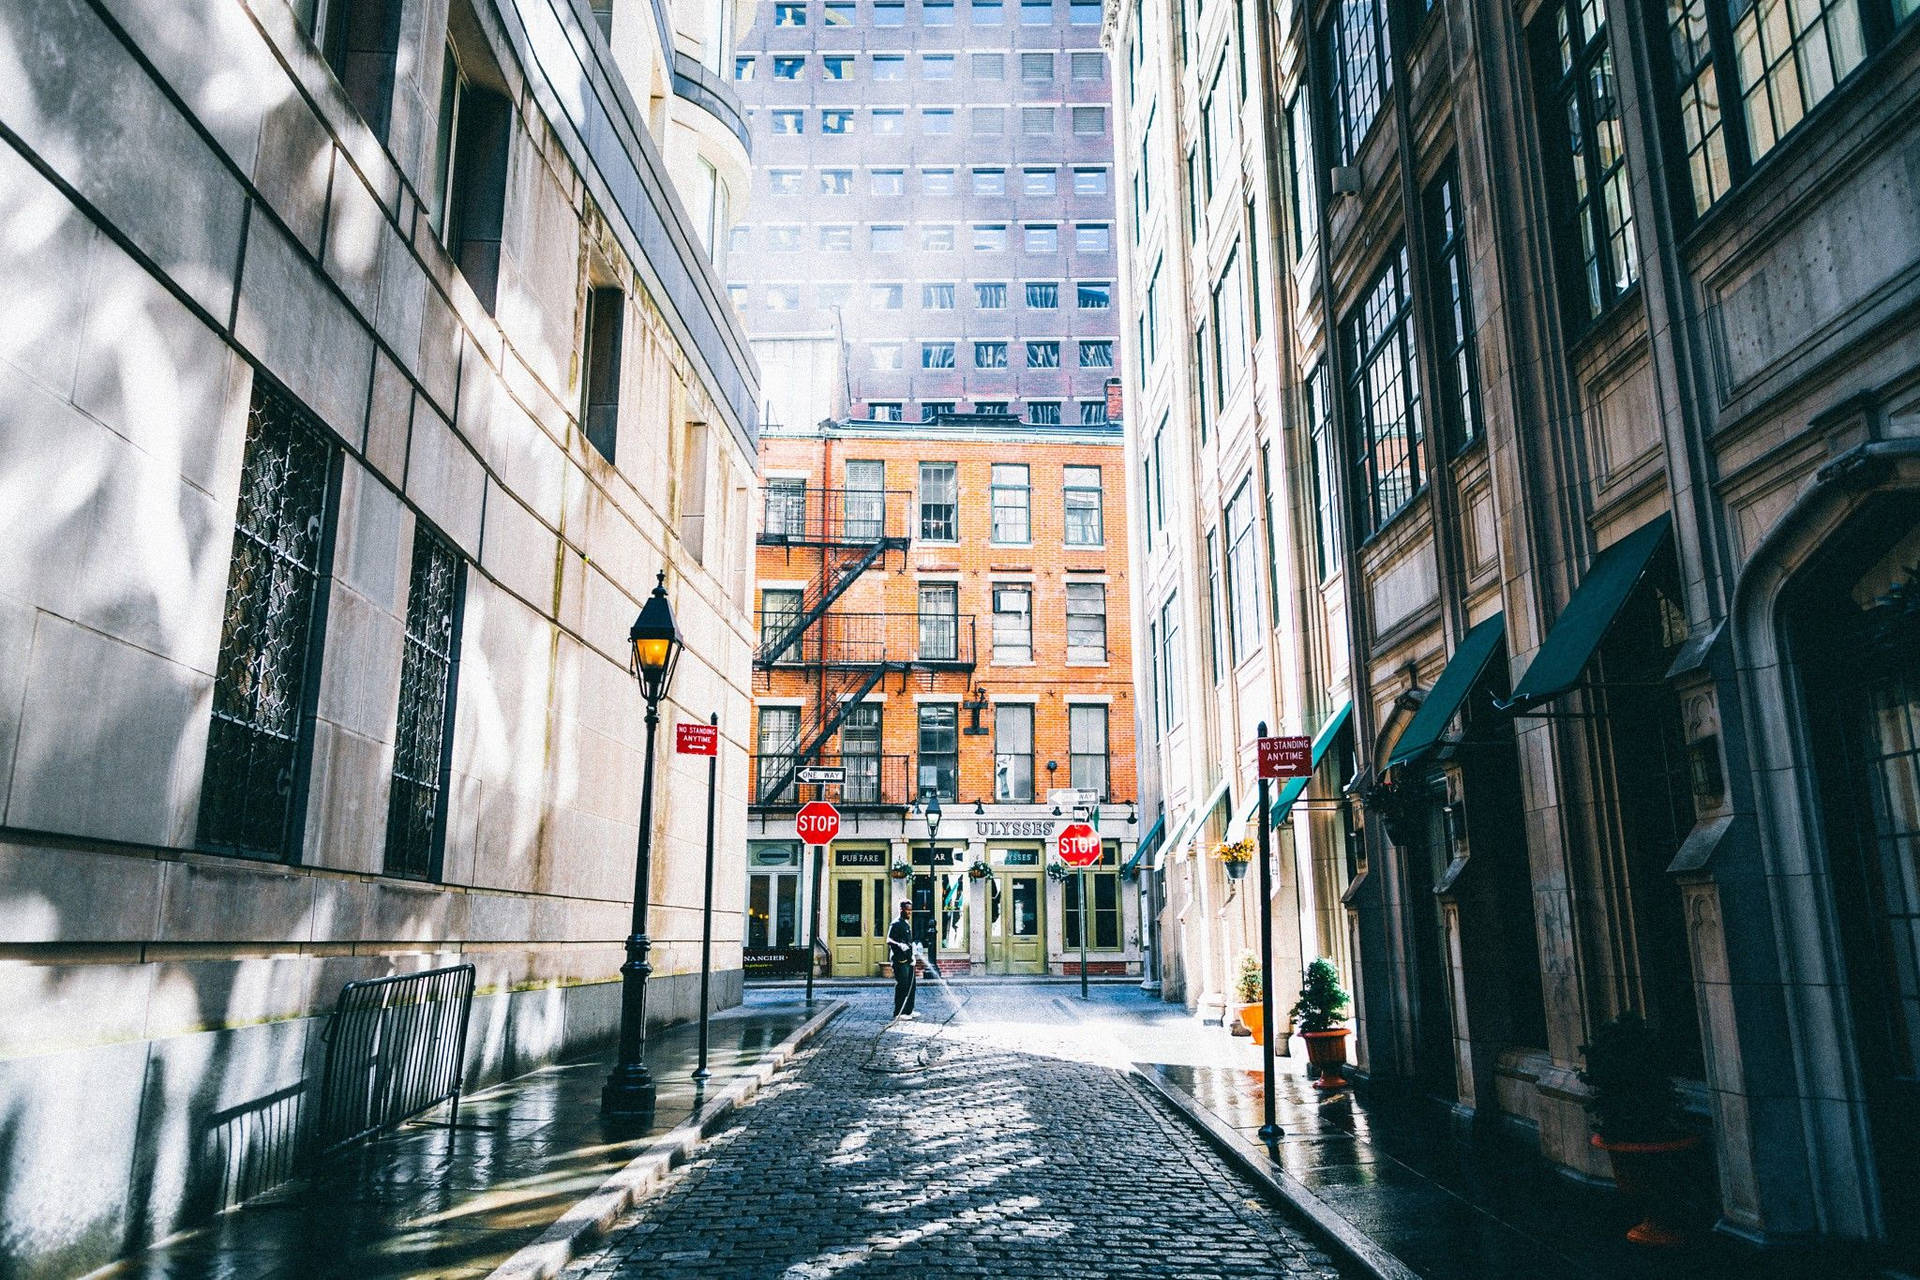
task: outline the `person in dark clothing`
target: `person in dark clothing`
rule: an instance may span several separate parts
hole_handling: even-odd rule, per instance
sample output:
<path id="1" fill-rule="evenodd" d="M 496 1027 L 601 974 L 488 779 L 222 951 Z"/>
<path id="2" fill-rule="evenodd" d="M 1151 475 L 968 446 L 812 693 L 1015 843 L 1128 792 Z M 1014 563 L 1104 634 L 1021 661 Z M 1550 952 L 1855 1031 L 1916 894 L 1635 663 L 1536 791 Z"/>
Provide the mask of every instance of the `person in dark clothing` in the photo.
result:
<path id="1" fill-rule="evenodd" d="M 888 949 L 895 983 L 894 1017 L 914 1017 L 916 983 L 913 953 L 913 935 L 911 921 L 912 906 L 908 900 L 900 904 L 899 916 L 887 930 Z"/>

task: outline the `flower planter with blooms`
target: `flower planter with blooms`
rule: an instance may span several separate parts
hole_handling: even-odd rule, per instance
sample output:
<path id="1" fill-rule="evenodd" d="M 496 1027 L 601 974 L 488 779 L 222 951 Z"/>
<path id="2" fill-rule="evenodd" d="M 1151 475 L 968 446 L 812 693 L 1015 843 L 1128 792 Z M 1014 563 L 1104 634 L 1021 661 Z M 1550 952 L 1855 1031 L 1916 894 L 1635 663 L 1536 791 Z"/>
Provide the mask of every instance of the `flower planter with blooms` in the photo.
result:
<path id="1" fill-rule="evenodd" d="M 983 860 L 976 859 L 968 866 L 967 873 L 970 878 L 976 880 L 982 880 L 988 878 L 992 873 L 989 864 Z"/>
<path id="2" fill-rule="evenodd" d="M 1599 1028 L 1590 1044 L 1581 1047 L 1586 1063 L 1578 1076 L 1592 1091 L 1586 1105 L 1593 1125 L 1592 1146 L 1608 1152 L 1617 1188 L 1643 1216 L 1626 1234 L 1629 1240 L 1647 1246 L 1671 1247 L 1684 1244 L 1692 1155 L 1703 1139 L 1686 1126 L 1663 1042 L 1637 1013 L 1626 1013 Z"/>
<path id="3" fill-rule="evenodd" d="M 1345 1039 L 1351 1032 L 1337 1025 L 1349 1004 L 1351 998 L 1340 985 L 1338 968 L 1323 957 L 1315 960 L 1308 966 L 1298 1000 L 1290 1011 L 1308 1047 L 1308 1074 L 1317 1090 L 1330 1091 L 1344 1088 L 1348 1085 L 1343 1073 L 1346 1063 Z"/>
<path id="4" fill-rule="evenodd" d="M 907 861 L 895 860 L 891 865 L 889 869 L 890 876 L 896 880 L 902 880 L 910 878 L 913 874 L 913 868 Z"/>
<path id="5" fill-rule="evenodd" d="M 1055 860 L 1048 863 L 1045 873 L 1049 879 L 1061 882 L 1071 879 L 1075 871 L 1062 861 Z"/>
<path id="6" fill-rule="evenodd" d="M 1213 851 L 1214 856 L 1222 862 L 1229 877 L 1234 880 L 1244 879 L 1255 851 L 1255 841 L 1249 837 L 1233 842 L 1220 842 Z"/>
<path id="7" fill-rule="evenodd" d="M 1236 1017 L 1239 1024 L 1257 1045 L 1264 1043 L 1264 1021 L 1262 1013 L 1263 982 L 1259 958 L 1252 950 L 1242 952 L 1235 983 L 1235 995 L 1238 1002 Z"/>

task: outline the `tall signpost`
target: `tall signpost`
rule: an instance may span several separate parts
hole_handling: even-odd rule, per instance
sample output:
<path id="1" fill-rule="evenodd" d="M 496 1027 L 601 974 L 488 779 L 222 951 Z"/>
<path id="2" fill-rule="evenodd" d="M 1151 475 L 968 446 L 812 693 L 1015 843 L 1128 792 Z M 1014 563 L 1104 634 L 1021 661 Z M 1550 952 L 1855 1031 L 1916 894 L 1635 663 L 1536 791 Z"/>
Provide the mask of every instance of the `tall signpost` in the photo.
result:
<path id="1" fill-rule="evenodd" d="M 796 833 L 804 843 L 813 846 L 813 871 L 810 904 L 810 935 L 806 968 L 806 1002 L 810 1008 L 814 1000 L 814 980 L 819 948 L 820 900 L 822 889 L 822 871 L 825 848 L 837 835 L 840 827 L 840 817 L 836 808 L 828 802 L 815 800 L 802 807 L 796 816 Z"/>
<path id="2" fill-rule="evenodd" d="M 1088 892 L 1086 868 L 1099 860 L 1101 844 L 1098 834 L 1089 823 L 1073 822 L 1064 827 L 1058 837 L 1058 853 L 1062 862 L 1078 870 L 1079 907 L 1078 920 L 1081 990 L 1082 999 L 1089 999 L 1087 949 L 1092 915 Z"/>
<path id="3" fill-rule="evenodd" d="M 682 723 L 676 725 L 675 746 L 677 754 L 709 757 L 709 795 L 707 811 L 698 1038 L 698 1064 L 692 1078 L 701 1082 L 709 1078 L 709 1002 L 711 965 L 718 747 L 717 713 L 712 713 L 708 724 Z"/>
<path id="4" fill-rule="evenodd" d="M 1275 1045 L 1273 1007 L 1272 928 L 1272 872 L 1270 852 L 1271 802 L 1270 779 L 1306 777 L 1312 775 L 1311 740 L 1305 737 L 1268 737 L 1266 721 L 1258 724 L 1258 842 L 1261 936 L 1264 1122 L 1258 1135 L 1270 1144 L 1280 1137 L 1275 1086 Z"/>

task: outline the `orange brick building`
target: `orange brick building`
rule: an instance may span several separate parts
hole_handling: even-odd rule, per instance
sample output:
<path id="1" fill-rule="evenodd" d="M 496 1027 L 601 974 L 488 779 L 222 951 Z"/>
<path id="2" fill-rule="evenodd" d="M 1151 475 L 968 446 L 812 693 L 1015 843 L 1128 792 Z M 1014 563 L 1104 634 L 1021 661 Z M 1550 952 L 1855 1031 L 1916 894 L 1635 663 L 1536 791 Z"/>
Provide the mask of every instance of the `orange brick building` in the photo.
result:
<path id="1" fill-rule="evenodd" d="M 757 558 L 756 738 L 749 829 L 746 950 L 750 969 L 797 971 L 803 963 L 817 893 L 822 957 L 837 976 L 877 974 L 885 960 L 884 929 L 910 893 L 923 938 L 949 973 L 1078 973 L 1081 960 L 1081 881 L 1053 866 L 1058 829 L 1075 819 L 1096 821 L 1105 853 L 1087 880 L 1086 962 L 1090 972 L 1139 973 L 1141 947 L 1131 865 L 1140 835 L 1134 767 L 1133 657 L 1129 627 L 1124 457 L 1119 427 L 1043 428 L 998 415 L 948 415 L 926 424 L 847 422 L 800 435 L 762 435 L 763 496 Z M 843 829 L 816 869 L 793 832 L 796 808 L 818 797 L 841 809 Z"/>

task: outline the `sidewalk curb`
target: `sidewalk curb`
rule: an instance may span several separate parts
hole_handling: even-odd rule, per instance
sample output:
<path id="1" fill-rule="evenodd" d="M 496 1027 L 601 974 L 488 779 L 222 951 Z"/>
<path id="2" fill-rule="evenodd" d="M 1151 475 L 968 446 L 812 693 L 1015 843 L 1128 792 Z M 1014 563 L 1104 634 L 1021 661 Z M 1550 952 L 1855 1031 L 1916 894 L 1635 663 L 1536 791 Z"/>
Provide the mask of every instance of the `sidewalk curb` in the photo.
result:
<path id="1" fill-rule="evenodd" d="M 1422 1280 L 1422 1276 L 1359 1229 L 1305 1185 L 1274 1163 L 1264 1148 L 1250 1141 L 1173 1083 L 1129 1060 L 1128 1070 L 1135 1079 L 1158 1094 L 1241 1171 L 1305 1217 L 1310 1230 L 1346 1261 L 1360 1267 L 1377 1280 Z"/>
<path id="2" fill-rule="evenodd" d="M 645 1150 L 604 1181 L 599 1188 L 573 1205 L 552 1226 L 489 1273 L 486 1280 L 549 1280 L 600 1238 L 625 1211 L 654 1188 L 674 1168 L 686 1161 L 725 1119 L 762 1089 L 779 1069 L 847 1007 L 846 1001 L 835 1001 L 809 1019 L 679 1126 L 652 1140 Z"/>

